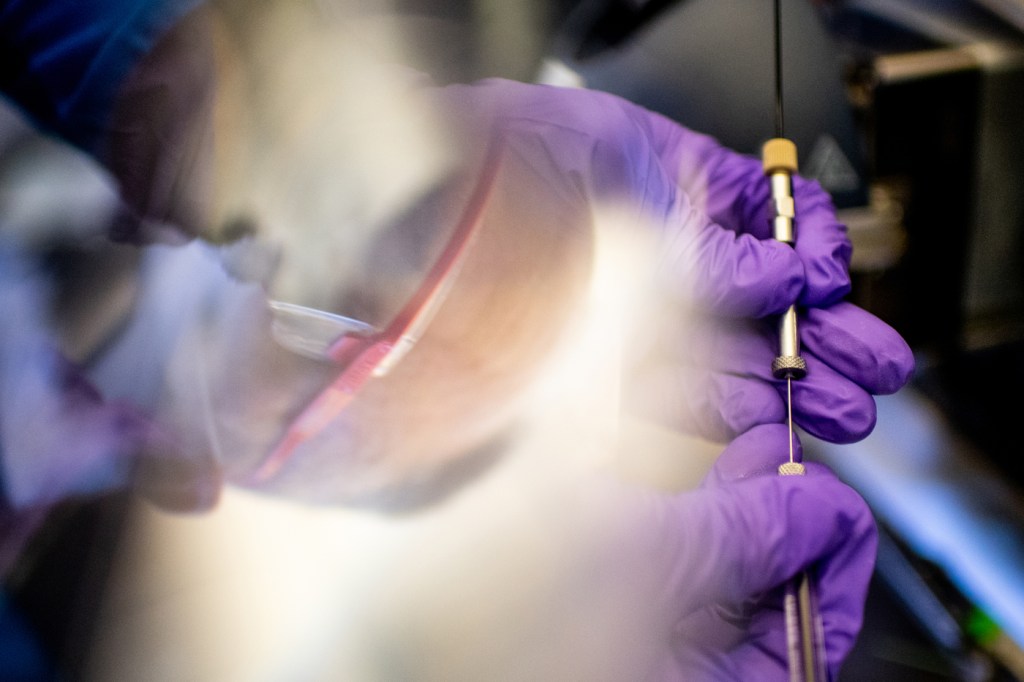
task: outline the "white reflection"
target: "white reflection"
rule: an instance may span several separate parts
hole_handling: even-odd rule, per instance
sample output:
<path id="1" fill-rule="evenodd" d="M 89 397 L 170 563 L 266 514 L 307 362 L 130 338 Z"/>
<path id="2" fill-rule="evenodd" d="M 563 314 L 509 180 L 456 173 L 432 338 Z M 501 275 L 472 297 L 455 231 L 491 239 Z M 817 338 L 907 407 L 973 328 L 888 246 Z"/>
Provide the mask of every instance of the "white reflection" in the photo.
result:
<path id="1" fill-rule="evenodd" d="M 708 464 L 712 449 L 623 420 L 620 407 L 621 360 L 641 314 L 646 244 L 632 242 L 613 211 L 603 221 L 592 287 L 565 342 L 554 353 L 531 392 L 528 414 L 503 460 L 444 503 L 409 516 L 387 517 L 341 509 L 315 508 L 230 490 L 214 514 L 198 518 L 177 517 L 142 508 L 127 538 L 100 621 L 100 634 L 90 667 L 90 679 L 205 680 L 333 679 L 360 682 L 406 679 L 447 681 L 567 679 L 622 680 L 644 665 L 663 635 L 641 588 L 627 581 L 601 582 L 601 577 L 629 567 L 632 557 L 617 553 L 605 509 L 584 504 L 594 472 L 612 472 L 624 456 L 634 472 L 645 459 L 658 484 L 694 483 Z"/>

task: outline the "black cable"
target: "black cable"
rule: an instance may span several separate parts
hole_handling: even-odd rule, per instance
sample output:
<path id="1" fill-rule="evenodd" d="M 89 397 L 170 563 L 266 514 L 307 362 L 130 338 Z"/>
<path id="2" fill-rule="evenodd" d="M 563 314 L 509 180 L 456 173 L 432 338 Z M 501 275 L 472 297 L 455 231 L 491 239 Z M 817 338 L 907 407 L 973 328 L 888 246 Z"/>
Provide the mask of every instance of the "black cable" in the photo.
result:
<path id="1" fill-rule="evenodd" d="M 781 16 L 781 0 L 774 0 L 774 50 L 775 72 L 775 138 L 784 138 L 783 98 L 782 73 Z"/>

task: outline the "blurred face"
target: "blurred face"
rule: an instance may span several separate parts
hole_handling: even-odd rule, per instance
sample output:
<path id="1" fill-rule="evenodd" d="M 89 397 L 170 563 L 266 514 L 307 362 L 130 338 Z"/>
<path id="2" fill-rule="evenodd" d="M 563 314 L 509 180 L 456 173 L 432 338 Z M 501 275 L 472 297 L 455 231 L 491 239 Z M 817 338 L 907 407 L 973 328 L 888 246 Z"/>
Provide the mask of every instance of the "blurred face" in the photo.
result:
<path id="1" fill-rule="evenodd" d="M 272 297 L 366 321 L 383 330 L 413 294 L 448 241 L 479 173 L 467 159 L 479 155 L 487 142 L 464 129 L 450 130 L 450 120 L 402 64 L 407 45 L 394 24 L 372 13 L 365 17 L 314 11 L 318 4 L 281 2 L 235 15 L 227 2 L 223 25 L 214 23 L 220 68 L 215 126 L 215 166 L 211 224 L 225 224 L 240 216 L 253 216 L 262 236 L 282 245 L 284 261 L 271 288 Z M 591 253 L 590 217 L 584 197 L 571 181 L 551 183 L 558 175 L 523 138 L 507 151 L 480 229 L 442 306 L 416 345 L 386 376 L 370 380 L 329 427 L 294 450 L 283 468 L 257 487 L 281 494 L 331 502 L 366 500 L 382 491 L 422 478 L 473 451 L 510 427 L 521 396 L 563 330 L 587 284 Z M 292 421 L 339 375 L 340 367 L 301 357 L 275 343 L 271 335 L 271 314 L 257 291 L 252 300 L 229 306 L 234 313 L 218 315 L 208 368 L 213 438 L 226 479 L 252 486 L 252 474 L 281 441 Z M 452 176 L 452 166 L 472 169 L 434 194 L 424 189 Z M 361 225 L 388 225 L 381 232 L 362 232 Z M 415 207 L 397 218 L 395 206 Z"/>
<path id="2" fill-rule="evenodd" d="M 298 447 L 282 469 L 260 486 L 273 492 L 326 502 L 366 501 L 387 490 L 421 478 L 486 444 L 511 425 L 524 391 L 564 331 L 587 284 L 591 252 L 590 217 L 583 197 L 570 182 L 551 184 L 556 175 L 539 166 L 522 139 L 505 154 L 479 232 L 446 298 L 418 343 L 386 376 L 371 379 L 326 430 Z M 243 482 L 280 440 L 292 419 L 338 374 L 338 367 L 298 356 L 269 339 L 269 312 L 255 305 L 221 328 L 238 341 L 224 345 L 236 356 L 218 364 L 214 404 L 227 478 Z M 383 327 L 412 294 L 449 239 L 475 178 L 452 182 L 397 221 L 375 239 L 364 256 L 362 273 L 346 279 L 333 311 Z"/>

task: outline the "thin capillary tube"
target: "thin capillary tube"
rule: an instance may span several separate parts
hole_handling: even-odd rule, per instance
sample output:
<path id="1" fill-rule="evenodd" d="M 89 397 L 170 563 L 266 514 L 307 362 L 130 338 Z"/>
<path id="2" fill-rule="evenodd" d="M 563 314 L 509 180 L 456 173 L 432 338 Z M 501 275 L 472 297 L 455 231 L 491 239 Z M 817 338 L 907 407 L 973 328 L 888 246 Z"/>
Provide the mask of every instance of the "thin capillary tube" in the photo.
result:
<path id="1" fill-rule="evenodd" d="M 794 463 L 793 426 L 792 405 L 792 377 L 787 377 L 787 409 L 788 415 L 787 419 L 788 427 L 789 459 L 790 464 Z"/>

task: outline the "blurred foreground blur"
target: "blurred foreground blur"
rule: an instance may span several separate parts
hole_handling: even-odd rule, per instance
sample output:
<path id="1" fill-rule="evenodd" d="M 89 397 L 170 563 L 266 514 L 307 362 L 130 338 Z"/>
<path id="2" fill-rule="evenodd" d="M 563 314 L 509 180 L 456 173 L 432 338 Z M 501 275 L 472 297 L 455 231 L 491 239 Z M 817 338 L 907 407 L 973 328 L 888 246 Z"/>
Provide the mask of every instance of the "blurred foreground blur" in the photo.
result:
<path id="1" fill-rule="evenodd" d="M 1014 2 L 791 2 L 787 58 L 795 62 L 787 108 L 805 171 L 834 194 L 855 245 L 853 300 L 895 326 L 913 345 L 921 370 L 911 389 L 879 403 L 879 428 L 865 443 L 837 448 L 806 444 L 866 497 L 886 532 L 862 641 L 844 670 L 844 680 L 1012 680 L 1024 675 L 1024 482 L 1013 431 L 1022 401 L 1013 393 L 1024 378 L 1024 229 L 1019 114 L 1024 94 L 1024 22 Z M 214 512 L 201 517 L 170 516 L 119 492 L 61 505 L 45 517 L 22 520 L 38 534 L 11 549 L 0 630 L 15 651 L 0 651 L 0 662 L 29 679 L 268 680 L 486 679 L 495 667 L 529 673 L 570 665 L 589 679 L 616 678 L 608 656 L 585 654 L 592 642 L 614 640 L 619 605 L 578 603 L 560 592 L 568 567 L 563 548 L 544 543 L 542 531 L 558 495 L 535 485 L 534 468 L 575 456 L 669 490 L 694 485 L 717 449 L 620 415 L 616 342 L 599 317 L 580 325 L 611 345 L 572 346 L 549 374 L 556 385 L 536 389 L 534 416 L 507 445 L 508 453 L 447 502 L 420 514 L 384 518 L 367 512 L 312 508 L 230 489 Z M 769 75 L 759 51 L 770 38 L 766 24 L 742 2 L 609 2 L 411 4 L 396 23 L 382 12 L 368 12 L 343 41 L 309 40 L 301 53 L 276 50 L 290 35 L 279 23 L 253 27 L 249 39 L 274 66 L 262 117 L 235 111 L 229 127 L 250 143 L 285 118 L 296 116 L 295 135 L 230 156 L 215 210 L 225 234 L 257 221 L 275 239 L 323 246 L 280 264 L 279 295 L 316 306 L 352 272 L 372 233 L 448 169 L 447 141 L 419 114 L 411 86 L 424 73 L 439 83 L 493 75 L 580 83 L 615 92 L 752 154 L 770 120 Z M 110 180 L 79 154 L 31 131 L 6 109 L 0 122 L 0 212 L 3 234 L 23 246 L 48 277 L 36 318 L 18 322 L 20 329 L 54 326 L 68 356 L 87 362 L 124 320 L 138 293 L 139 251 L 98 238 L 119 216 Z M 313 80 L 323 86 L 307 108 L 298 107 L 294 94 Z M 577 650 L 551 651 L 547 634 L 572 634 Z M 339 243 L 334 218 L 345 214 L 352 242 Z M 377 123 L 376 135 L 351 135 L 352 121 Z M 345 68 L 319 71 L 323 50 Z M 617 307 L 598 303 L 588 312 L 630 309 L 622 300 Z M 333 117 L 340 110 L 352 117 L 347 127 Z M 294 171 L 281 185 L 281 166 Z M 245 2 L 224 8 L 244 14 Z"/>

